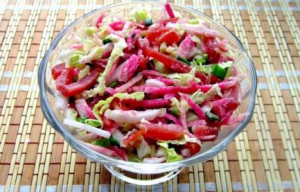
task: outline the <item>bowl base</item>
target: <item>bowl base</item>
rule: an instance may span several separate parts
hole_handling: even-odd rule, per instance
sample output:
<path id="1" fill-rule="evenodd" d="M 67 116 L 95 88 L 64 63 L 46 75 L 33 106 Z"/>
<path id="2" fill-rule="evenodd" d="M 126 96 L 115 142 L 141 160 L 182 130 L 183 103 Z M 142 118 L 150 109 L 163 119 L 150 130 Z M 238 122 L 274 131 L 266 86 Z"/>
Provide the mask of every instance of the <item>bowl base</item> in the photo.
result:
<path id="1" fill-rule="evenodd" d="M 111 166 L 106 166 L 105 164 L 106 169 L 113 175 L 117 178 L 121 180 L 123 180 L 129 183 L 137 185 L 153 185 L 161 183 L 171 179 L 179 174 L 183 169 L 184 168 L 177 168 L 169 172 L 161 177 L 155 179 L 145 180 L 138 179 L 132 178 L 127 176 L 122 173 L 118 172 L 115 168 Z"/>

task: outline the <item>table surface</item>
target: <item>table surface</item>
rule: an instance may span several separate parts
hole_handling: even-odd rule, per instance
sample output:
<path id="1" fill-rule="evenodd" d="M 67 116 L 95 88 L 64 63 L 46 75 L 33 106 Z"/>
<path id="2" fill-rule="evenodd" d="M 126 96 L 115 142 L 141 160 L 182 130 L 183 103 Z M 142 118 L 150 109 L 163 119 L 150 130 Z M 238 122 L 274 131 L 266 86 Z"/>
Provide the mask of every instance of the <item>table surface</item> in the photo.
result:
<path id="1" fill-rule="evenodd" d="M 185 169 L 175 178 L 157 186 L 154 191 L 276 191 L 299 191 L 300 186 L 300 109 L 299 105 L 300 99 L 300 1 L 281 1 L 273 0 L 265 1 L 255 0 L 240 1 L 224 0 L 220 1 L 206 0 L 176 0 L 170 2 L 202 11 L 227 27 L 239 37 L 253 60 L 257 71 L 258 85 L 254 116 L 244 132 L 237 137 L 226 150 L 211 160 Z M 104 5 L 120 2 L 111 0 L 52 0 L 42 0 L 38 1 L 28 0 L 0 0 L 0 191 L 58 191 L 62 190 L 69 191 L 133 191 L 152 190 L 151 185 L 145 188 L 126 184 L 110 175 L 108 171 L 101 165 L 84 158 L 73 150 L 47 123 L 43 117 L 39 101 L 39 94 L 37 78 L 37 71 L 40 63 L 53 38 L 68 24 L 91 10 Z M 124 173 L 134 177 L 141 177 L 134 174 Z M 152 176 L 143 176 L 144 179 Z"/>

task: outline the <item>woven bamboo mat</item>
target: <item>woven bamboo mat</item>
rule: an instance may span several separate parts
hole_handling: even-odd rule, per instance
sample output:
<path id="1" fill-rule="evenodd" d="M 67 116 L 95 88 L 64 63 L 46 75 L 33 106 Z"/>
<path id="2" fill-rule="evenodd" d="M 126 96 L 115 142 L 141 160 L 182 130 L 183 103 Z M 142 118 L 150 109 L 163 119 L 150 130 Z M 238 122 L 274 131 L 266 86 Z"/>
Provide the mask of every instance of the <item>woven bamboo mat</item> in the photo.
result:
<path id="1" fill-rule="evenodd" d="M 108 171 L 101 165 L 83 158 L 65 143 L 62 137 L 52 129 L 43 118 L 39 101 L 39 91 L 37 87 L 37 70 L 40 62 L 52 40 L 62 28 L 77 18 L 97 7 L 118 2 L 117 0 L 42 0 L 38 1 L 30 0 L 0 0 L 0 191 L 69 191 L 178 191 L 300 191 L 300 83 L 300 1 L 254 0 L 239 1 L 225 0 L 220 1 L 206 0 L 177 0 L 169 2 L 200 10 L 211 16 L 217 21 L 224 24 L 239 37 L 254 61 L 258 76 L 259 83 L 254 116 L 246 130 L 235 139 L 226 150 L 210 161 L 187 168 L 174 179 L 157 186 L 140 187 L 127 184 L 110 175 Z M 131 176 L 136 177 L 134 174 L 124 173 Z"/>

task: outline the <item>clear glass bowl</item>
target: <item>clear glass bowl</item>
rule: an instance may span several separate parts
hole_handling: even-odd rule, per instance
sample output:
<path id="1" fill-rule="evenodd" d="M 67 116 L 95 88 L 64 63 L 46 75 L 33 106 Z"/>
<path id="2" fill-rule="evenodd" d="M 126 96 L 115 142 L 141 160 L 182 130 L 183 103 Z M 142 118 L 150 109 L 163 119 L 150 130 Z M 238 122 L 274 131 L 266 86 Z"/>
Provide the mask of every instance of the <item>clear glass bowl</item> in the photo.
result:
<path id="1" fill-rule="evenodd" d="M 221 32 L 224 38 L 228 39 L 234 53 L 235 62 L 234 64 L 238 72 L 248 75 L 246 79 L 242 81 L 241 85 L 242 91 L 242 104 L 237 108 L 237 113 L 249 113 L 249 116 L 241 123 L 234 125 L 222 127 L 217 141 L 204 143 L 200 153 L 194 156 L 177 162 L 169 163 L 149 164 L 129 162 L 112 158 L 96 152 L 77 140 L 70 129 L 62 123 L 63 117 L 62 112 L 55 109 L 55 100 L 54 95 L 55 85 L 51 75 L 51 69 L 57 59 L 58 54 L 62 48 L 70 45 L 69 35 L 73 32 L 77 32 L 83 27 L 88 26 L 92 26 L 100 15 L 104 13 L 111 18 L 116 15 L 126 19 L 130 10 L 138 5 L 147 10 L 154 18 L 159 16 L 163 8 L 163 3 L 155 2 L 134 2 L 132 3 L 126 3 L 107 6 L 93 11 L 85 15 L 72 23 L 60 32 L 54 40 L 41 63 L 39 70 L 38 78 L 40 89 L 40 96 L 42 109 L 45 117 L 51 126 L 62 135 L 69 144 L 78 152 L 87 158 L 105 165 L 112 174 L 119 178 L 131 183 L 143 185 L 151 185 L 165 181 L 175 176 L 184 167 L 209 160 L 225 149 L 228 145 L 246 126 L 249 122 L 252 116 L 254 108 L 257 83 L 257 78 L 254 66 L 241 43 L 236 36 L 223 26 L 217 23 L 209 17 L 202 13 L 192 9 L 188 9 L 180 6 L 172 5 L 174 10 L 182 14 L 183 17 L 194 18 L 199 18 L 211 24 L 211 27 Z M 148 174 L 169 173 L 160 178 L 152 180 L 138 180 L 129 178 L 114 169 L 119 168 L 131 172 L 141 174 Z"/>

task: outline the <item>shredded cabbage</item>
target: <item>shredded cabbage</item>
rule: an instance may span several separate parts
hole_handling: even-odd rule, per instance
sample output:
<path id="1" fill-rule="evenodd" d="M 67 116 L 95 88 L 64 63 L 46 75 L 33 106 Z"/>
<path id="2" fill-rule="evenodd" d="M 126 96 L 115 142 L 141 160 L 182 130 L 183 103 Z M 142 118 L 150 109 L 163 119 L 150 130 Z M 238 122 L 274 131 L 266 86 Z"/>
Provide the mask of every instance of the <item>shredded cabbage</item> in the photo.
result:
<path id="1" fill-rule="evenodd" d="M 151 149 L 149 145 L 144 139 L 143 137 L 142 137 L 140 145 L 137 147 L 137 153 L 139 158 L 141 159 L 150 154 L 151 153 Z"/>
<path id="2" fill-rule="evenodd" d="M 190 85 L 190 81 L 193 81 L 197 83 L 201 81 L 199 78 L 195 77 L 196 72 L 196 68 L 194 66 L 189 73 L 176 73 L 168 75 L 169 78 L 174 80 L 175 81 L 175 85 L 178 86 Z"/>
<path id="3" fill-rule="evenodd" d="M 108 60 L 106 67 L 104 71 L 99 77 L 97 80 L 98 84 L 99 83 L 97 87 L 89 91 L 88 96 L 91 97 L 92 97 L 97 94 L 101 95 L 105 92 L 106 86 L 105 87 L 106 81 L 106 77 L 107 75 L 110 71 L 113 66 L 113 65 L 119 57 L 124 55 L 123 52 L 123 51 L 127 46 L 126 41 L 122 38 L 119 37 L 115 35 L 109 35 L 108 38 L 113 41 L 114 45 L 114 49 L 112 51 L 111 55 Z"/>
<path id="4" fill-rule="evenodd" d="M 167 73 L 167 70 L 164 64 L 156 60 L 152 60 L 154 61 L 155 70 L 159 71 L 161 73 Z"/>
<path id="5" fill-rule="evenodd" d="M 82 71 L 81 69 L 78 75 L 78 80 L 82 79 L 84 77 L 89 74 L 90 70 L 90 67 L 87 65 Z"/>
<path id="6" fill-rule="evenodd" d="M 90 38 L 86 38 L 83 42 L 83 48 L 86 52 L 90 50 L 91 48 L 96 46 L 97 45 L 95 41 L 94 40 Z"/>
<path id="7" fill-rule="evenodd" d="M 183 159 L 183 157 L 181 155 L 177 154 L 174 148 L 169 148 L 168 143 L 167 141 L 158 141 L 157 144 L 165 149 L 167 155 L 167 159 L 166 161 L 167 163 L 171 162 L 175 162 Z"/>
<path id="8" fill-rule="evenodd" d="M 108 30 L 108 26 L 106 25 L 102 27 L 101 28 L 101 29 L 98 33 L 99 38 L 101 39 L 105 39 L 109 34 Z"/>
<path id="9" fill-rule="evenodd" d="M 117 98 L 121 100 L 124 99 L 134 99 L 138 101 L 140 101 L 144 99 L 144 92 L 137 92 L 129 94 L 127 93 L 118 93 L 110 97 L 105 100 L 102 100 L 97 103 L 94 107 L 93 110 L 94 114 L 97 118 L 98 119 L 102 119 L 98 116 L 101 115 L 102 115 L 105 110 L 109 108 L 110 104 L 113 100 L 115 98 Z"/>
<path id="10" fill-rule="evenodd" d="M 82 64 L 85 63 L 87 63 L 91 61 L 96 59 L 100 59 L 101 58 L 104 51 L 107 50 L 110 45 L 108 44 L 105 45 L 100 47 L 94 47 L 89 54 L 82 57 L 80 59 L 78 62 Z"/>
<path id="11" fill-rule="evenodd" d="M 180 113 L 180 103 L 177 98 L 173 97 L 172 99 L 171 97 L 171 111 L 174 115 L 178 116 Z"/>
<path id="12" fill-rule="evenodd" d="M 129 19 L 138 23 L 142 23 L 144 20 L 148 18 L 148 16 L 147 11 L 141 8 L 141 7 L 137 7 L 133 9 L 129 12 Z"/>
<path id="13" fill-rule="evenodd" d="M 141 111 L 131 110 L 127 110 L 115 109 L 113 110 L 107 109 L 104 114 L 108 119 L 111 119 L 118 123 L 137 123 L 141 122 L 142 119 L 146 119 L 146 120 L 150 121 L 156 118 L 157 117 L 162 117 L 166 114 L 166 110 L 165 108 L 162 108 L 158 109 L 152 109 Z"/>
<path id="14" fill-rule="evenodd" d="M 210 100 L 212 98 L 217 95 L 221 97 L 222 97 L 221 89 L 220 88 L 218 84 L 214 84 L 210 89 L 208 92 L 204 93 L 200 90 L 196 91 L 196 92 L 189 96 L 195 103 L 200 104 L 204 101 L 206 100 Z"/>
<path id="15" fill-rule="evenodd" d="M 70 67 L 75 67 L 80 68 L 84 66 L 84 64 L 82 63 L 80 63 L 81 58 L 82 58 L 84 53 L 81 51 L 75 51 L 71 56 L 68 63 Z"/>
<path id="16" fill-rule="evenodd" d="M 89 35 L 93 35 L 94 32 L 95 34 L 98 30 L 98 28 L 94 26 L 90 26 L 92 27 L 86 27 L 85 30 L 88 36 Z"/>

